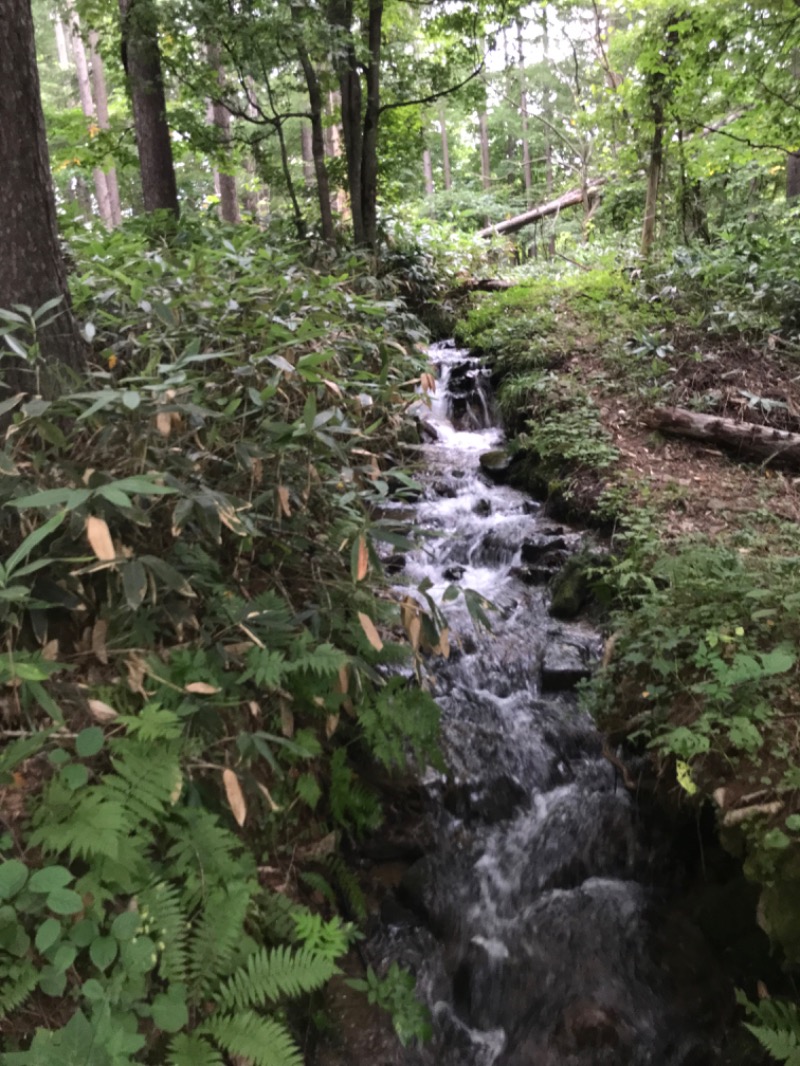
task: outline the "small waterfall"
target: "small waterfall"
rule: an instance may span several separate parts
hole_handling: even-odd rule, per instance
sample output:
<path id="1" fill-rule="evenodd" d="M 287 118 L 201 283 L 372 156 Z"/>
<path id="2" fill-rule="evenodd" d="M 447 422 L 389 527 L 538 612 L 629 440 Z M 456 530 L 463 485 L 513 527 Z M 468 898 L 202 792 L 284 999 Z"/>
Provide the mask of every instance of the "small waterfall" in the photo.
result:
<path id="1" fill-rule="evenodd" d="M 488 371 L 479 360 L 447 343 L 431 349 L 440 379 L 427 419 L 435 424 L 438 442 L 427 446 L 426 490 L 418 505 L 417 523 L 436 534 L 405 559 L 404 593 L 426 580 L 430 595 L 441 600 L 454 580 L 491 602 L 492 633 L 477 631 L 462 601 L 442 603 L 451 625 L 451 657 L 431 664 L 442 721 L 448 779 L 431 773 L 426 780 L 431 805 L 422 856 L 384 898 L 383 923 L 366 947 L 373 960 L 397 960 L 414 971 L 435 1020 L 435 1038 L 429 1046 L 408 1048 L 392 1060 L 405 1066 L 709 1066 L 720 1061 L 715 1043 L 726 990 L 702 938 L 668 903 L 680 874 L 672 844 L 648 829 L 634 800 L 618 781 L 592 722 L 579 710 L 574 683 L 589 674 L 601 651 L 598 634 L 583 624 L 558 622 L 549 616 L 547 586 L 535 582 L 582 544 L 584 535 L 544 518 L 534 501 L 506 486 L 492 484 L 480 473 L 479 455 L 502 441 L 493 423 Z"/>

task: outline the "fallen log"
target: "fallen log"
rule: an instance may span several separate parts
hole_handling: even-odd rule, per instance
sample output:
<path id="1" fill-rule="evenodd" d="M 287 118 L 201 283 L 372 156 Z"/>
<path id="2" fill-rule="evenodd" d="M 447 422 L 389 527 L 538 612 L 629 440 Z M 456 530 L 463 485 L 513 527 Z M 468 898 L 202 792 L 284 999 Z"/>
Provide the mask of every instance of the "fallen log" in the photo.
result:
<path id="1" fill-rule="evenodd" d="M 758 458 L 766 462 L 775 460 L 795 467 L 800 467 L 800 434 L 751 423 L 702 414 L 679 407 L 656 407 L 643 419 L 649 427 L 670 434 L 697 439 L 724 447 L 744 456 Z"/>
<path id="2" fill-rule="evenodd" d="M 529 210 L 524 213 L 480 230 L 476 236 L 487 238 L 492 236 L 515 232 L 545 217 L 559 213 L 563 209 L 584 203 L 584 194 L 590 203 L 600 195 L 600 190 L 606 182 L 606 178 L 598 178 L 588 183 L 585 189 L 581 187 L 571 190 L 555 199 Z"/>
<path id="3" fill-rule="evenodd" d="M 468 278 L 460 281 L 457 290 L 461 292 L 494 292 L 507 290 L 515 286 L 518 282 L 495 278 Z"/>

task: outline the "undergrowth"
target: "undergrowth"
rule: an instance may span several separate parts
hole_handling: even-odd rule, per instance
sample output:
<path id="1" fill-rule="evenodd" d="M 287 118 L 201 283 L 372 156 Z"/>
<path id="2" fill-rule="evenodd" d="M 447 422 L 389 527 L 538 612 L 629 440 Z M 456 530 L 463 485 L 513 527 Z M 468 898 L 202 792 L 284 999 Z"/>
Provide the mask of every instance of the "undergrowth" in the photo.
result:
<path id="1" fill-rule="evenodd" d="M 107 235 L 75 238 L 74 304 L 93 352 L 91 371 L 57 396 L 7 395 L 0 407 L 8 428 L 0 459 L 0 524 L 5 548 L 0 576 L 2 727 L 0 794 L 7 813 L 0 841 L 0 1020 L 9 1064 L 213 1064 L 239 1057 L 260 1066 L 302 1063 L 296 1022 L 358 934 L 334 905 L 345 899 L 348 920 L 365 912 L 357 885 L 338 855 L 339 842 L 375 829 L 382 820 L 380 798 L 363 773 L 374 762 L 390 773 L 408 761 L 437 763 L 437 706 L 415 679 L 423 646 L 436 646 L 443 619 L 405 604 L 403 616 L 384 590 L 378 546 L 409 547 L 406 531 L 374 513 L 390 494 L 417 490 L 392 448 L 420 380 L 423 331 L 401 302 L 397 277 L 372 278 L 357 256 L 319 269 L 246 226 L 224 234 L 190 220 L 168 245 L 154 242 L 139 223 Z M 404 977 L 390 978 L 380 1002 L 397 1005 L 405 1039 L 425 1032 L 424 1015 Z M 8 345 L 36 365 L 34 309 L 10 308 L 1 314 Z"/>

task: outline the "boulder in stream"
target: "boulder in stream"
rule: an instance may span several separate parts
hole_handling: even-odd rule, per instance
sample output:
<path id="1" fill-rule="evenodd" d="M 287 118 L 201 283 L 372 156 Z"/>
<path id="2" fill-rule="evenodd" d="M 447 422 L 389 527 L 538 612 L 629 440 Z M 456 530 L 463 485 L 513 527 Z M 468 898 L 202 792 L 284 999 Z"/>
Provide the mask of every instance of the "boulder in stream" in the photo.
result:
<path id="1" fill-rule="evenodd" d="M 494 449 L 480 455 L 479 460 L 481 471 L 494 482 L 501 483 L 506 480 L 511 464 L 511 458 L 508 452 L 504 449 Z"/>

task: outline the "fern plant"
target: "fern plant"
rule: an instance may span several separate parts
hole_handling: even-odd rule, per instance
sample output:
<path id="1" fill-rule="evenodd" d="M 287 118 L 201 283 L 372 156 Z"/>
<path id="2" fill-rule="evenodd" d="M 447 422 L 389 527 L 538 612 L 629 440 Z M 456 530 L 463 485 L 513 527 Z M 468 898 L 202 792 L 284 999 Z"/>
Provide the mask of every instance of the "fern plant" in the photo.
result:
<path id="1" fill-rule="evenodd" d="M 748 1000 L 741 992 L 737 992 L 737 1001 L 744 1006 L 751 1020 L 745 1026 L 775 1060 L 788 1066 L 800 1066 L 800 1005 L 789 1001 L 767 998 L 755 1003 Z"/>

